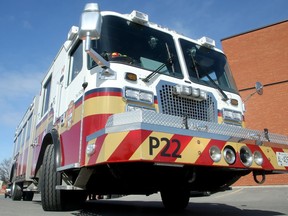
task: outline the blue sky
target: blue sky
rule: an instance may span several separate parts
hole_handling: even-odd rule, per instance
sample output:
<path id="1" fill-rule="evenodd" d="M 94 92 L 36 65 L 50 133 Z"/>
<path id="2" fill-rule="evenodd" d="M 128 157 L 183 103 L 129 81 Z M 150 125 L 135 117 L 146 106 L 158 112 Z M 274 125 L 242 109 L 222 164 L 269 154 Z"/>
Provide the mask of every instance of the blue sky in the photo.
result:
<path id="1" fill-rule="evenodd" d="M 79 24 L 79 18 L 85 4 L 93 1 L 81 0 L 10 0 L 0 2 L 0 32 L 1 36 L 0 45 L 0 163 L 3 159 L 11 157 L 13 148 L 13 140 L 15 129 L 33 98 L 40 91 L 40 83 L 51 63 L 64 41 L 71 26 Z M 282 0 L 170 0 L 97 0 L 101 10 L 109 10 L 124 13 L 129 13 L 135 9 L 147 13 L 151 21 L 196 39 L 207 36 L 216 40 L 216 45 L 221 48 L 220 40 L 227 37 L 288 19 L 288 0 Z"/>

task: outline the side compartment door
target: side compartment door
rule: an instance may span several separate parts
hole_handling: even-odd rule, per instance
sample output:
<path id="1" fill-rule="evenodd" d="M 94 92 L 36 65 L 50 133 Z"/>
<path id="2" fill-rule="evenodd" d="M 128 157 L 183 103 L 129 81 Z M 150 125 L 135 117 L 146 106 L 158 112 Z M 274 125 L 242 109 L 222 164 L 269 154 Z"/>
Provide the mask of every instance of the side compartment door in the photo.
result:
<path id="1" fill-rule="evenodd" d="M 61 108 L 60 109 L 63 113 L 61 116 L 61 124 L 60 128 L 61 134 L 61 142 L 62 144 L 61 149 L 64 156 L 62 160 L 62 165 L 65 166 L 75 164 L 79 162 L 80 136 L 81 131 L 82 105 L 83 88 L 82 85 L 83 84 L 85 75 L 84 74 L 84 61 L 85 59 L 82 41 L 78 41 L 72 48 L 69 54 L 69 62 L 68 75 L 64 81 L 64 90 L 60 104 Z"/>
<path id="2" fill-rule="evenodd" d="M 33 151 L 31 170 L 31 176 L 35 176 L 36 175 L 35 171 L 40 167 L 36 167 L 38 160 L 42 144 L 42 142 L 48 130 L 52 128 L 53 125 L 52 116 L 54 116 L 54 107 L 53 98 L 55 94 L 55 83 L 53 83 L 52 75 L 53 77 L 52 69 L 51 69 L 44 79 L 42 83 L 42 86 L 39 98 L 39 104 L 38 102 L 37 112 L 35 109 L 34 114 L 34 119 L 35 123 L 33 127 L 35 135 L 32 143 Z"/>

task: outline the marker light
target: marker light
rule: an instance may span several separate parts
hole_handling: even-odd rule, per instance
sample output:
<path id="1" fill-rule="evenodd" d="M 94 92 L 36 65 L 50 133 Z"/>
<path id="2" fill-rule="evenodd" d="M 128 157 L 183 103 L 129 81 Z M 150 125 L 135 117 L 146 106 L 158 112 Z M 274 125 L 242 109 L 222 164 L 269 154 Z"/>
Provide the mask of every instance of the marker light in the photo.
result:
<path id="1" fill-rule="evenodd" d="M 202 45 L 207 47 L 212 48 L 216 46 L 215 40 L 212 39 L 204 36 L 205 37 L 203 37 L 199 39 L 198 38 L 198 42 Z"/>
<path id="2" fill-rule="evenodd" d="M 149 21 L 148 16 L 147 14 L 134 10 L 133 10 L 131 14 L 130 15 L 131 19 L 135 22 L 140 24 L 144 24 L 148 22 Z"/>
<path id="3" fill-rule="evenodd" d="M 137 81 L 137 75 L 133 73 L 127 72 L 125 75 L 125 79 L 131 81 Z"/>
<path id="4" fill-rule="evenodd" d="M 95 151 L 96 145 L 94 144 L 89 144 L 88 146 L 87 144 L 86 150 L 86 154 L 89 156 L 93 155 Z"/>

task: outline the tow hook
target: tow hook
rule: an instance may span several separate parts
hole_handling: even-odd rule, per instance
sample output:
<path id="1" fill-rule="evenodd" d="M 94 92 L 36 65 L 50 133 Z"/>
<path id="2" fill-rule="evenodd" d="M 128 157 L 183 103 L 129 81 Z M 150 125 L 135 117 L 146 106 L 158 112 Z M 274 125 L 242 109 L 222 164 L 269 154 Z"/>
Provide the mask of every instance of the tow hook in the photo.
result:
<path id="1" fill-rule="evenodd" d="M 263 184 L 265 182 L 266 178 L 265 172 L 263 171 L 253 171 L 253 175 L 254 181 L 258 184 Z M 258 179 L 258 176 L 262 176 L 261 180 Z"/>

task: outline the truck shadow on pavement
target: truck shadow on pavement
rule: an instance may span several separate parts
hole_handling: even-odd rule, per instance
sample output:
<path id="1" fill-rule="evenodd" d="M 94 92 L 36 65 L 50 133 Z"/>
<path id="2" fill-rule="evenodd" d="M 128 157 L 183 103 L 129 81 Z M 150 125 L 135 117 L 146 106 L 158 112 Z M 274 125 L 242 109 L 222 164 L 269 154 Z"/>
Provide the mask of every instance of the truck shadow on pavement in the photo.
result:
<path id="1" fill-rule="evenodd" d="M 214 203 L 189 203 L 186 209 L 180 212 L 170 212 L 164 208 L 161 201 L 129 201 L 131 202 L 116 200 L 118 201 L 114 201 L 111 200 L 107 201 L 90 201 L 86 202 L 84 208 L 76 212 L 71 213 L 72 215 L 79 216 L 90 216 L 94 215 L 101 216 L 110 216 L 114 215 L 121 216 L 133 216 L 131 215 L 144 216 L 148 215 L 151 216 L 186 216 L 197 215 L 206 216 L 211 215 L 215 216 L 219 215 L 224 216 L 241 216 L 266 216 L 287 215 L 280 212 L 270 211 L 265 210 L 245 209 L 245 205 L 242 209 L 224 204 Z"/>

